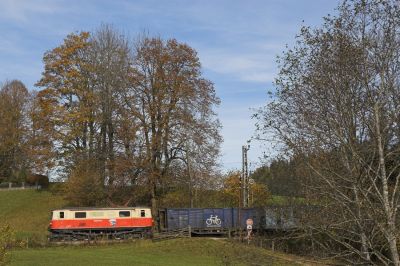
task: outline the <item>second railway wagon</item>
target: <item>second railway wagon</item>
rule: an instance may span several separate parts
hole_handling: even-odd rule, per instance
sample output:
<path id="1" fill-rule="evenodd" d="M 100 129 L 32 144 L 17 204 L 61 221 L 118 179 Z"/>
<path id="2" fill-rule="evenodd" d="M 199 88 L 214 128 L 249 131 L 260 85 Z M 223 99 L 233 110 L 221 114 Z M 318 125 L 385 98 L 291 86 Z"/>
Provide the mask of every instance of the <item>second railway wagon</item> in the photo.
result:
<path id="1" fill-rule="evenodd" d="M 296 214 L 293 207 L 275 206 L 257 208 L 224 208 L 168 208 L 159 210 L 160 219 L 159 223 L 161 231 L 168 231 L 186 228 L 190 226 L 192 234 L 225 234 L 237 230 L 246 230 L 248 220 L 251 220 L 252 229 L 255 231 L 288 230 L 295 229 L 298 225 L 298 219 L 301 215 L 301 211 Z"/>
<path id="2" fill-rule="evenodd" d="M 258 230 L 262 214 L 258 208 L 243 208 L 239 210 L 238 208 L 168 208 L 166 209 L 159 210 L 160 218 L 160 229 L 164 231 L 168 231 L 185 228 L 190 226 L 192 234 L 225 234 L 237 228 L 246 228 L 246 221 L 250 218 L 253 222 L 254 229 Z"/>

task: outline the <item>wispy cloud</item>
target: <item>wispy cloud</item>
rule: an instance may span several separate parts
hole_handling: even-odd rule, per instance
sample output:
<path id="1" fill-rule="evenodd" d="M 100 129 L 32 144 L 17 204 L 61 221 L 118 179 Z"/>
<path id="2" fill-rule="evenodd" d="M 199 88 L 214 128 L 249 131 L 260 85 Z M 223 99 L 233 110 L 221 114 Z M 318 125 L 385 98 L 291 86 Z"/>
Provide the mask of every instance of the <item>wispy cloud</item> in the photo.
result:
<path id="1" fill-rule="evenodd" d="M 17 44 L 17 41 L 8 39 L 1 38 L 3 39 L 0 39 L 0 55 L 1 53 L 8 54 L 21 54 L 25 53 L 25 50 Z"/>
<path id="2" fill-rule="evenodd" d="M 254 72 L 242 75 L 241 78 L 244 81 L 254 82 L 265 83 L 270 82 L 274 80 L 276 76 L 276 74 L 274 71 L 270 72 L 266 71 L 267 72 Z"/>
<path id="3" fill-rule="evenodd" d="M 38 0 L 34 1 L 30 0 L 2 0 L 0 3 L 0 18 L 13 20 L 19 22 L 28 22 L 31 17 L 37 15 L 46 14 L 50 14 L 55 12 L 61 8 L 57 1 L 43 0 Z"/>
<path id="4" fill-rule="evenodd" d="M 254 82 L 272 82 L 276 73 L 276 68 L 273 62 L 276 54 L 279 50 L 274 50 L 267 52 L 262 49 L 254 50 L 250 53 L 246 53 L 246 51 L 226 51 L 206 49 L 200 49 L 200 56 L 204 67 L 218 73 L 231 75 L 234 79 L 243 81 Z"/>

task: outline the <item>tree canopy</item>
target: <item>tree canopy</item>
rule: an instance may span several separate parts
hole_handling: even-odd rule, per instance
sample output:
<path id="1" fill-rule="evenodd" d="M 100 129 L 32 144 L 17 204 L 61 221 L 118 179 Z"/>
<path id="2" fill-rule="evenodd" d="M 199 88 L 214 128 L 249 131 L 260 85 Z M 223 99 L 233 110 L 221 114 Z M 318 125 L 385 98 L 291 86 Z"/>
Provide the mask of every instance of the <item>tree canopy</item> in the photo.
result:
<path id="1" fill-rule="evenodd" d="M 110 204 L 125 204 L 136 200 L 134 191 L 136 185 L 145 186 L 151 196 L 153 210 L 156 211 L 160 190 L 178 172 L 186 176 L 197 175 L 201 171 L 203 176 L 211 176 L 216 169 L 220 143 L 222 139 L 219 133 L 220 125 L 214 110 L 219 103 L 213 84 L 202 76 L 200 62 L 195 50 L 185 44 L 174 39 L 164 40 L 158 37 L 140 36 L 132 42 L 109 25 L 104 25 L 95 32 L 74 33 L 67 36 L 63 44 L 47 52 L 44 57 L 45 68 L 41 79 L 37 84 L 41 89 L 38 94 L 38 111 L 43 123 L 47 125 L 45 134 L 52 140 L 52 148 L 56 153 L 56 165 L 67 178 L 71 172 L 82 172 L 74 168 L 82 161 L 91 161 L 90 165 L 95 165 L 101 178 L 100 184 L 108 188 L 104 191 Z M 126 192 L 126 197 L 120 197 L 122 191 Z M 116 198 L 121 202 L 113 202 Z"/>

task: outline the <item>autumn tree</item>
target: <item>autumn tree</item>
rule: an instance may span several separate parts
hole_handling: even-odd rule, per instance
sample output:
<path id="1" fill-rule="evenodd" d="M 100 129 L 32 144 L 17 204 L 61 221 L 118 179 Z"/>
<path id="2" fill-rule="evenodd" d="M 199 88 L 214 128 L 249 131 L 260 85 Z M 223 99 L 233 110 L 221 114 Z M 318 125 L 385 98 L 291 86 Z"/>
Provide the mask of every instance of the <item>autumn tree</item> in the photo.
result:
<path id="1" fill-rule="evenodd" d="M 130 156 L 130 152 L 125 145 L 127 139 L 132 139 L 131 128 L 136 126 L 133 118 L 129 116 L 124 106 L 126 91 L 128 87 L 131 68 L 130 67 L 131 61 L 130 48 L 127 39 L 111 26 L 107 25 L 102 25 L 98 30 L 93 33 L 89 40 L 90 44 L 90 48 L 88 52 L 89 62 L 91 68 L 88 74 L 95 103 L 98 105 L 95 111 L 94 119 L 97 130 L 95 135 L 96 141 L 96 147 L 95 154 L 101 168 L 100 173 L 103 181 L 108 187 L 108 196 L 110 203 L 115 193 L 119 194 L 122 187 L 127 185 L 126 181 L 129 181 L 131 185 L 133 180 L 125 180 L 125 175 L 127 171 L 134 172 L 133 166 L 136 159 Z"/>
<path id="2" fill-rule="evenodd" d="M 221 192 L 223 201 L 225 206 L 235 207 L 239 207 L 239 203 L 241 202 L 241 185 L 240 183 L 241 173 L 237 171 L 236 172 L 232 172 L 227 174 L 223 184 L 223 188 Z"/>
<path id="3" fill-rule="evenodd" d="M 222 198 L 225 207 L 229 206 L 232 207 L 238 207 L 239 205 L 241 194 L 241 187 L 240 180 L 241 172 L 231 172 L 226 175 L 223 185 L 223 189 L 221 190 Z M 249 192 L 250 202 L 249 200 L 250 207 L 260 207 L 265 206 L 267 202 L 271 196 L 266 185 L 261 183 L 253 182 L 249 186 Z"/>
<path id="4" fill-rule="evenodd" d="M 74 165 L 74 160 L 80 160 L 79 153 L 84 152 L 86 147 L 93 147 L 94 137 L 90 139 L 92 132 L 85 133 L 90 124 L 93 113 L 93 107 L 95 103 L 91 91 L 88 76 L 84 73 L 89 73 L 90 69 L 87 58 L 86 51 L 89 46 L 89 33 L 83 31 L 82 33 L 68 35 L 64 41 L 64 44 L 50 51 L 46 52 L 43 59 L 45 66 L 42 78 L 36 85 L 42 88 L 37 94 L 38 109 L 36 112 L 36 116 L 44 131 L 44 135 L 52 140 L 57 153 L 56 158 L 59 166 L 62 163 L 64 171 L 70 165 Z"/>
<path id="5" fill-rule="evenodd" d="M 45 68 L 42 79 L 36 84 L 43 89 L 38 93 L 39 111 L 38 116 L 42 118 L 47 132 L 53 141 L 59 164 L 67 177 L 78 162 L 82 160 L 96 160 L 98 168 L 109 204 L 115 204 L 114 200 L 118 198 L 118 204 L 132 204 L 136 197 L 134 191 L 139 186 L 146 189 L 152 199 L 153 214 L 156 215 L 157 202 L 161 187 L 184 169 L 190 169 L 183 175 L 194 177 L 205 168 L 204 176 L 209 176 L 216 168 L 216 161 L 221 140 L 219 133 L 220 126 L 215 114 L 214 108 L 219 102 L 212 83 L 202 77 L 199 59 L 195 51 L 187 45 L 179 43 L 174 39 L 165 41 L 159 38 L 139 37 L 135 42 L 128 42 L 124 36 L 110 26 L 104 25 L 92 34 L 85 32 L 68 35 L 63 44 L 46 53 L 44 57 Z M 125 200 L 119 199 L 123 190 Z"/>
<path id="6" fill-rule="evenodd" d="M 178 161 L 185 161 L 189 152 L 194 150 L 188 147 L 213 149 L 217 152 L 202 155 L 208 158 L 214 158 L 218 151 L 219 143 L 221 139 L 218 132 L 219 124 L 215 117 L 214 107 L 219 103 L 212 83 L 202 77 L 200 63 L 196 53 L 192 48 L 173 39 L 165 41 L 159 38 L 142 37 L 135 45 L 133 60 L 132 83 L 126 99 L 126 105 L 132 116 L 136 118 L 139 124 L 136 134 L 140 143 L 139 147 L 146 181 L 150 189 L 152 210 L 154 217 L 157 217 L 157 211 L 159 194 L 158 189 L 162 181 L 167 177 L 172 165 Z"/>
<path id="7" fill-rule="evenodd" d="M 14 80 L 6 82 L 1 86 L 0 93 L 0 181 L 14 181 L 19 182 L 23 181 L 29 170 L 29 159 L 27 155 L 28 147 L 28 138 L 30 126 L 29 113 L 28 113 L 30 102 L 30 94 L 25 86 L 21 81 Z"/>
<path id="8" fill-rule="evenodd" d="M 52 167 L 53 155 L 51 148 L 51 139 L 45 132 L 45 125 L 42 123 L 44 119 L 38 117 L 38 110 L 39 104 L 35 91 L 29 91 L 22 82 L 16 80 L 4 84 L 1 89 L 0 95 L 0 179 L 15 182 L 23 182 L 28 180 L 32 175 L 39 174 L 46 174 L 48 170 Z"/>
<path id="9" fill-rule="evenodd" d="M 328 237 L 321 246 L 326 252 L 347 260 L 351 263 L 370 264 L 400 265 L 397 239 L 398 231 L 396 227 L 399 196 L 399 115 L 400 9 L 397 1 L 350 1 L 344 3 L 339 7 L 337 16 L 325 18 L 324 25 L 314 30 L 306 27 L 302 29 L 295 47 L 286 51 L 280 59 L 280 72 L 276 81 L 277 91 L 276 100 L 257 114 L 259 129 L 267 136 L 277 137 L 289 156 L 302 157 L 308 172 L 308 179 L 304 184 L 309 198 L 321 206 L 319 224 L 312 223 L 312 229 Z"/>
<path id="10" fill-rule="evenodd" d="M 99 162 L 91 159 L 85 159 L 74 165 L 74 166 L 69 177 L 68 181 L 64 187 L 65 192 L 65 196 L 69 203 L 75 206 L 81 207 L 82 206 L 103 206 L 105 199 L 104 194 L 105 192 L 102 179 L 100 173 L 101 167 L 98 166 Z"/>
<path id="11" fill-rule="evenodd" d="M 38 94 L 39 111 L 36 113 L 48 136 L 52 140 L 58 159 L 58 165 L 66 176 L 82 160 L 98 160 L 97 165 L 103 184 L 108 186 L 109 197 L 111 201 L 115 176 L 115 158 L 119 152 L 123 153 L 116 144 L 119 133 L 125 134 L 127 129 L 118 131 L 118 126 L 130 119 L 123 116 L 124 112 L 118 109 L 121 91 L 128 81 L 129 50 L 125 39 L 109 26 L 104 25 L 91 35 L 87 32 L 68 35 L 63 44 L 46 53 L 44 57 L 45 68 L 42 79 L 36 85 L 43 88 Z M 123 165 L 132 165 L 123 160 Z"/>

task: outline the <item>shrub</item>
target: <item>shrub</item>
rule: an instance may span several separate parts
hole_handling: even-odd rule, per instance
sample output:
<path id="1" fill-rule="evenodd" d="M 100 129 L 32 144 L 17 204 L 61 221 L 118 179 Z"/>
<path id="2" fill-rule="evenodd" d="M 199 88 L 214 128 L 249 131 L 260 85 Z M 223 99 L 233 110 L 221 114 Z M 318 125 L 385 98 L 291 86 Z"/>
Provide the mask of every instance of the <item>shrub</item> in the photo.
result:
<path id="1" fill-rule="evenodd" d="M 8 252 L 14 240 L 14 234 L 11 228 L 8 224 L 4 224 L 0 225 L 0 265 L 4 265 L 8 263 L 9 261 L 9 252 Z"/>

